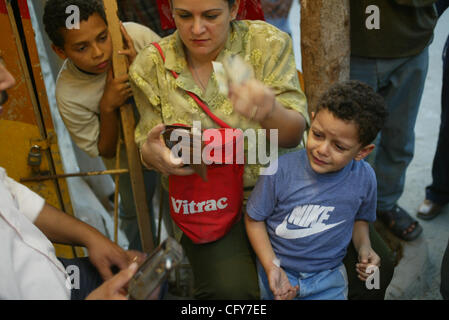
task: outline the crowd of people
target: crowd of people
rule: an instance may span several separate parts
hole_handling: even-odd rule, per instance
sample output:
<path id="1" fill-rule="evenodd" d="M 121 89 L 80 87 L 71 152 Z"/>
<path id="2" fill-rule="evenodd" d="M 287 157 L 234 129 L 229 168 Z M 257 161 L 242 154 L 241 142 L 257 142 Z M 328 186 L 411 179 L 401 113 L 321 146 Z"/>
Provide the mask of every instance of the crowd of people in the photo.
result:
<path id="1" fill-rule="evenodd" d="M 391 232 L 404 241 L 413 241 L 422 234 L 422 226 L 397 204 L 404 190 L 405 174 L 414 152 L 414 129 L 428 67 L 428 50 L 438 18 L 449 5 L 446 0 L 351 0 L 351 59 L 350 80 L 331 85 L 315 106 L 310 106 L 300 86 L 287 19 L 292 1 L 260 0 L 267 21 L 238 19 L 241 0 L 167 0 L 176 29 L 165 32 L 155 19 L 158 2 L 135 1 L 134 11 L 124 1 L 119 1 L 120 15 L 136 22 L 123 22 L 121 29 L 126 48 L 120 52 L 127 57 L 130 65 L 129 75 L 114 79 L 111 64 L 113 48 L 102 2 L 95 0 L 48 0 L 45 5 L 44 24 L 53 49 L 64 61 L 56 83 L 56 102 L 64 123 L 76 145 L 91 157 L 102 156 L 107 167 L 115 157 L 123 157 L 122 163 L 127 163 L 125 154 L 115 155 L 119 131 L 118 109 L 131 98 L 137 118 L 135 138 L 146 174 L 146 187 L 154 193 L 156 177 L 160 179 L 170 218 L 182 232 L 179 239 L 193 272 L 195 299 L 383 299 L 394 272 L 393 253 L 373 227 L 375 219 L 380 219 Z M 8 281 L 0 289 L 1 299 L 116 299 L 126 299 L 125 286 L 145 256 L 138 251 L 122 249 L 88 225 L 46 204 L 44 199 L 13 180 L 1 168 L 0 177 L 1 198 L 0 226 L 7 239 L 1 249 L 14 263 L 0 266 L 1 274 Z M 244 143 L 244 164 L 231 164 L 213 156 L 214 162 L 208 169 L 207 181 L 197 175 L 184 157 L 173 154 L 162 136 L 171 125 L 187 130 L 195 124 L 213 135 L 213 139 L 204 140 L 206 147 L 223 148 L 226 158 L 228 150 L 218 142 L 227 130 L 266 132 L 257 138 L 278 146 L 275 172 L 267 173 L 266 163 L 249 163 L 251 145 Z M 426 188 L 426 198 L 418 210 L 418 218 L 433 219 L 449 201 L 447 145 L 447 82 L 446 43 L 444 59 L 441 124 L 437 150 L 433 164 L 433 184 Z M 128 222 L 124 228 L 132 249 L 142 250 L 128 174 L 119 183 L 123 207 L 121 219 Z M 56 257 L 51 241 L 86 246 L 89 258 L 61 259 Z M 1 105 L 7 101 L 6 90 L 14 86 L 14 78 L 0 62 Z M 366 7 L 375 4 L 382 16 L 380 30 L 366 27 Z M 66 8 L 74 4 L 81 10 L 79 29 L 66 29 Z M 81 288 L 68 288 L 66 267 L 74 264 L 82 270 Z M 443 259 L 441 294 L 449 299 L 449 252 L 448 248 Z M 42 270 L 42 279 L 24 275 L 24 265 Z M 377 272 L 381 283 L 374 290 L 366 283 Z M 220 67 L 228 71 L 226 81 L 219 77 Z M 241 67 L 232 69 L 232 63 L 241 63 Z M 122 271 L 113 276 L 112 267 Z M 238 135 L 230 141 L 237 145 Z M 162 290 L 155 298 L 164 298 Z M 150 191 L 147 202 L 152 207 Z M 268 132 L 277 133 L 275 140 Z"/>

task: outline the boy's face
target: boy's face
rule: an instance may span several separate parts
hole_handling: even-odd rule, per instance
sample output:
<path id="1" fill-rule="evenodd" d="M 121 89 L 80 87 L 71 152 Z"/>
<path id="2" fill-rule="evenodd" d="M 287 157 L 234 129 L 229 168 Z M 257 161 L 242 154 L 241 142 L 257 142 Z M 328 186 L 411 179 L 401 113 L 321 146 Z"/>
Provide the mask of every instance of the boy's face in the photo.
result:
<path id="1" fill-rule="evenodd" d="M 53 50 L 63 59 L 67 58 L 71 59 L 78 68 L 88 73 L 99 74 L 106 72 L 109 68 L 111 62 L 112 52 L 112 40 L 108 30 L 108 27 L 99 14 L 95 13 L 86 20 L 80 22 L 80 29 L 65 29 L 61 31 L 65 41 L 64 48 L 59 48 L 53 45 Z"/>
<path id="2" fill-rule="evenodd" d="M 316 114 L 312 113 L 312 121 L 306 146 L 306 150 L 309 162 L 314 171 L 321 174 L 335 172 L 343 168 L 353 159 L 360 160 L 367 156 L 374 148 L 373 144 L 362 147 L 358 139 L 358 129 L 355 123 L 351 121 L 345 121 L 335 117 L 333 114 L 326 109 L 322 109 Z"/>

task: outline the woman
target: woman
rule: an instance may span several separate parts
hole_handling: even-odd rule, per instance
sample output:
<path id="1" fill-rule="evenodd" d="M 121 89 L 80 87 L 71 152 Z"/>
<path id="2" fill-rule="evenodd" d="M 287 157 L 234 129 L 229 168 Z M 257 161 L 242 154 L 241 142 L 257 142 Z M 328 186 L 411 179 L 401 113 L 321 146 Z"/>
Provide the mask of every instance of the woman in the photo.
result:
<path id="1" fill-rule="evenodd" d="M 185 91 L 191 91 L 207 104 L 213 113 L 234 128 L 245 129 L 278 129 L 278 146 L 287 148 L 296 147 L 301 140 L 307 117 L 305 95 L 300 91 L 290 37 L 262 21 L 234 21 L 239 7 L 239 0 L 171 0 L 171 7 L 177 30 L 174 34 L 161 40 L 159 44 L 165 57 L 165 61 L 156 47 L 150 46 L 141 52 L 130 69 L 130 77 L 141 118 L 136 129 L 136 142 L 140 146 L 143 164 L 165 175 L 192 175 L 192 169 L 170 161 L 170 151 L 163 142 L 160 136 L 165 124 L 180 123 L 192 126 L 193 120 L 201 121 L 202 128 L 217 128 L 215 124 Z M 181 242 L 193 269 L 195 286 L 195 299 L 259 299 L 254 256 L 246 236 L 242 219 L 240 219 L 225 236 L 216 241 L 205 244 L 195 244 L 183 234 Z M 227 54 L 238 55 L 253 66 L 255 77 L 237 88 L 231 87 L 229 97 L 219 94 L 218 85 L 213 70 L 212 61 L 222 62 Z M 255 185 L 259 174 L 260 165 L 245 165 L 244 180 L 245 192 Z M 172 71 L 180 75 L 176 80 Z"/>

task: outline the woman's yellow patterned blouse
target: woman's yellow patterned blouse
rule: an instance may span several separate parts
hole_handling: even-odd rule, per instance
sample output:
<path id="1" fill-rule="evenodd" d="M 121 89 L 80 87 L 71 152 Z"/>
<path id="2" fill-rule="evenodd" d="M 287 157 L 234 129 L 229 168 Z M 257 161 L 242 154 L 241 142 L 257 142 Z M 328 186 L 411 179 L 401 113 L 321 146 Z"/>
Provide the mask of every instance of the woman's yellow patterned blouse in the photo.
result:
<path id="1" fill-rule="evenodd" d="M 256 129 L 262 128 L 258 123 L 251 122 L 234 111 L 229 99 L 225 96 L 219 93 L 218 85 L 213 72 L 205 93 L 197 86 L 187 66 L 183 43 L 176 32 L 159 41 L 166 59 L 165 64 L 157 50 L 152 44 L 140 52 L 130 69 L 130 77 L 140 117 L 135 133 L 136 144 L 140 147 L 146 139 L 148 132 L 159 123 L 171 124 L 176 123 L 191 125 L 193 121 L 201 121 L 202 129 L 217 127 L 215 123 L 210 119 L 191 97 L 186 94 L 186 90 L 194 93 L 205 102 L 213 113 L 234 128 L 238 128 L 244 131 L 249 128 Z M 287 108 L 299 111 L 307 121 L 306 98 L 300 88 L 292 47 L 291 38 L 285 33 L 262 21 L 233 21 L 225 47 L 215 61 L 222 62 L 224 57 L 229 54 L 233 55 L 238 54 L 253 66 L 256 78 L 274 90 L 277 99 Z M 244 183 L 245 187 L 255 186 L 259 173 L 259 165 L 245 165 Z M 174 71 L 180 75 L 175 79 L 170 70 Z"/>

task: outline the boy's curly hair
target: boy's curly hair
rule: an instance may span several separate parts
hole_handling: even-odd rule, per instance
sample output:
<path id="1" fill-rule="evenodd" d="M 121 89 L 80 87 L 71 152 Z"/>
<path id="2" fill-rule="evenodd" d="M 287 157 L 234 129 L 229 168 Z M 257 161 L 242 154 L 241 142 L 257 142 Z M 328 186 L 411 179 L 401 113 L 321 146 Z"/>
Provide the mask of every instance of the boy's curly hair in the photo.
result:
<path id="1" fill-rule="evenodd" d="M 328 91 L 323 94 L 319 100 L 317 107 L 315 111 L 315 115 L 321 110 L 326 109 L 332 113 L 337 118 L 347 121 L 352 121 L 357 125 L 359 136 L 358 138 L 360 143 L 365 146 L 373 142 L 377 135 L 384 125 L 387 115 L 386 107 L 383 97 L 378 94 L 369 86 L 362 82 L 353 80 L 337 83 L 330 87 Z"/>
<path id="2" fill-rule="evenodd" d="M 96 13 L 107 23 L 105 12 L 102 1 L 94 0 L 47 0 L 45 4 L 43 19 L 43 24 L 44 24 L 46 33 L 55 46 L 62 48 L 64 47 L 65 41 L 60 29 L 66 29 L 66 21 L 70 14 L 65 12 L 68 6 L 74 5 L 79 8 L 80 16 L 80 21 L 86 21 L 91 16 Z"/>

